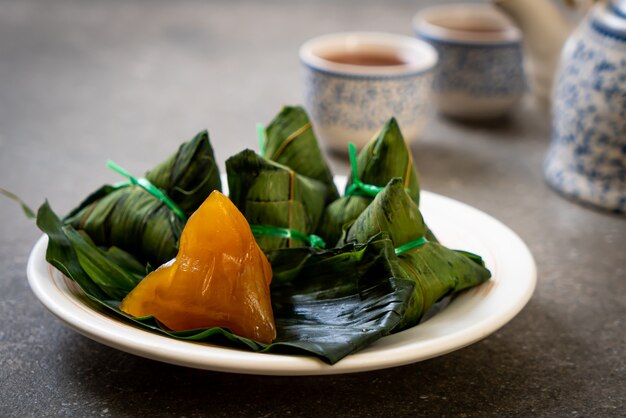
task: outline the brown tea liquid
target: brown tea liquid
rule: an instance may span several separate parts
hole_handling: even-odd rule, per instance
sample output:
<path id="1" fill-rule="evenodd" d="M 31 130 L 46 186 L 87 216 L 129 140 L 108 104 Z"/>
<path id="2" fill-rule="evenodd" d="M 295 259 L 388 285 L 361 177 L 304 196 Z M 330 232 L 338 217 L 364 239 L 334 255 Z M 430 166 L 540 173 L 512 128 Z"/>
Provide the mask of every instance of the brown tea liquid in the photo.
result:
<path id="1" fill-rule="evenodd" d="M 407 64 L 407 61 L 402 59 L 401 57 L 395 54 L 391 53 L 356 52 L 346 52 L 323 56 L 324 59 L 337 63 L 344 64 L 366 66 L 395 66 Z"/>

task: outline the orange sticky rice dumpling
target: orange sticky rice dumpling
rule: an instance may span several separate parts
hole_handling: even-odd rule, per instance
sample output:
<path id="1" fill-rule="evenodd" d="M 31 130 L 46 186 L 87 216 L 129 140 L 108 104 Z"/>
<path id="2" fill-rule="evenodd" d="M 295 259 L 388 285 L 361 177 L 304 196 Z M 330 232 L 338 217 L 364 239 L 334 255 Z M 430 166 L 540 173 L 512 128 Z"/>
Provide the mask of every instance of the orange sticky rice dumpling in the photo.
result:
<path id="1" fill-rule="evenodd" d="M 176 258 L 158 268 L 143 279 L 141 283 L 126 296 L 120 305 L 121 310 L 135 317 L 153 316 L 170 329 L 178 331 L 210 327 L 225 327 L 240 336 L 268 344 L 276 338 L 276 331 L 270 299 L 271 266 L 256 242 L 247 221 L 232 202 L 218 191 L 214 191 L 189 219 L 181 236 L 179 250 Z"/>

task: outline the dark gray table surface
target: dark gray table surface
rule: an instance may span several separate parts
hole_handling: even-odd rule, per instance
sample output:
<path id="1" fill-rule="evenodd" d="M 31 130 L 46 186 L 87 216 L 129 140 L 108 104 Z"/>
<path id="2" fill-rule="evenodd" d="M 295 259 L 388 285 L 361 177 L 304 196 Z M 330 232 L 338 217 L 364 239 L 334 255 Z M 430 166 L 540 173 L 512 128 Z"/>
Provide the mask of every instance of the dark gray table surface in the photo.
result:
<path id="1" fill-rule="evenodd" d="M 516 231 L 530 247 L 538 267 L 538 287 L 527 307 L 501 330 L 471 346 L 437 358 L 402 367 L 358 374 L 320 377 L 270 377 L 239 375 L 189 369 L 140 358 L 99 344 L 76 333 L 46 311 L 28 287 L 25 270 L 28 254 L 40 233 L 12 202 L 0 198 L 0 416 L 428 416 L 626 416 L 626 219 L 571 203 L 545 187 L 540 168 L 549 139 L 549 114 L 527 100 L 507 118 L 491 124 L 463 124 L 432 115 L 421 141 L 412 147 L 426 189 L 463 201 L 496 217 Z M 201 129 L 209 128 L 219 160 L 256 143 L 255 122 L 268 122 L 283 104 L 302 102 L 297 48 L 304 40 L 321 33 L 358 29 L 411 33 L 410 18 L 423 4 L 417 1 L 230 2 L 172 1 L 4 1 L 0 1 L 0 187 L 12 189 L 35 207 L 46 198 L 62 214 L 100 184 L 117 180 L 103 165 L 108 157 L 136 173 L 143 172 Z M 331 164 L 337 174 L 347 173 L 346 162 L 333 156 Z"/>

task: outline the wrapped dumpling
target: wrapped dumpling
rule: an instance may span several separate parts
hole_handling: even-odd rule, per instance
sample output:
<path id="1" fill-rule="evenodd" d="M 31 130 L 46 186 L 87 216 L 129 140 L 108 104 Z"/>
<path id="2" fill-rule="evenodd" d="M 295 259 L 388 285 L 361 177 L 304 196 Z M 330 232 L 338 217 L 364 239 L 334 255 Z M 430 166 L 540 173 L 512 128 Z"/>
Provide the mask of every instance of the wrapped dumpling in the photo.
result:
<path id="1" fill-rule="evenodd" d="M 207 131 L 202 131 L 190 141 L 181 145 L 177 152 L 148 172 L 145 177 L 150 183 L 162 191 L 176 206 L 180 211 L 178 215 L 159 198 L 137 185 L 126 182 L 115 186 L 105 185 L 92 194 L 65 218 L 64 222 L 79 230 L 84 231 L 98 246 L 109 247 L 114 246 L 122 249 L 137 257 L 140 261 L 154 265 L 160 265 L 175 256 L 179 239 L 186 220 L 202 203 L 213 190 L 221 190 L 220 176 Z"/>
<path id="2" fill-rule="evenodd" d="M 452 250 L 436 242 L 431 242 L 426 238 L 427 230 L 418 207 L 406 190 L 402 179 L 397 178 L 392 180 L 375 198 L 369 207 L 363 212 L 345 232 L 344 241 L 349 242 L 363 243 L 380 232 L 387 233 L 395 247 L 400 269 L 404 271 L 405 275 L 416 283 L 413 298 L 398 329 L 402 329 L 415 325 L 430 307 L 445 296 L 479 284 L 489 279 L 492 275 L 485 267 L 480 257 L 470 253 Z"/>
<path id="3" fill-rule="evenodd" d="M 265 129 L 264 134 L 263 157 L 293 169 L 297 173 L 321 182 L 326 186 L 325 200 L 328 203 L 338 198 L 339 196 L 333 177 L 320 148 L 306 111 L 301 106 L 285 106 Z"/>
<path id="4" fill-rule="evenodd" d="M 393 178 L 401 178 L 408 194 L 415 203 L 419 205 L 419 198 L 420 190 L 418 174 L 414 165 L 411 152 L 404 140 L 396 120 L 392 118 L 386 123 L 377 136 L 360 151 L 356 160 L 357 169 L 356 174 L 362 183 L 377 186 L 382 188 Z M 318 234 L 331 244 L 336 243 L 341 236 L 343 226 L 355 220 L 359 215 L 373 200 L 372 196 L 362 193 L 358 189 L 354 189 L 352 178 L 349 178 L 346 188 L 346 195 L 331 203 L 326 209 L 317 231 Z"/>
<path id="5" fill-rule="evenodd" d="M 151 273 L 123 299 L 119 309 L 135 317 L 153 316 L 171 330 L 179 331 L 213 327 L 227 328 L 237 335 L 264 343 L 271 343 L 277 335 L 270 299 L 271 267 L 264 254 L 256 243 L 249 226 L 245 219 L 229 199 L 216 190 L 189 219 L 181 236 L 180 248 L 176 258 Z"/>
<path id="6" fill-rule="evenodd" d="M 299 174 L 292 169 L 264 158 L 250 150 L 246 150 L 226 160 L 230 198 L 244 215 L 254 229 L 260 226 L 280 228 L 284 231 L 295 231 L 294 234 L 308 236 L 314 232 L 324 209 L 324 198 L 327 188 L 323 183 Z M 278 235 L 268 234 L 255 234 L 260 247 L 265 251 L 277 249 L 309 246 L 310 242 Z"/>

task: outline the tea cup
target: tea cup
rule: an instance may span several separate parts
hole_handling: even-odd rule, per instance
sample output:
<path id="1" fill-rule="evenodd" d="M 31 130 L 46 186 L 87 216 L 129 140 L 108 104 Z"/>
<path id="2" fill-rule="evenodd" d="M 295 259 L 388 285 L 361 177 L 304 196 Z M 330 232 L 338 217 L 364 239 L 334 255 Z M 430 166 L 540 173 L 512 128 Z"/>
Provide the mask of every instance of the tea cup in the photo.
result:
<path id="1" fill-rule="evenodd" d="M 326 146 L 334 150 L 347 151 L 348 142 L 353 142 L 359 147 L 365 145 L 383 126 L 389 118 L 395 117 L 407 142 L 414 141 L 420 136 L 427 118 L 433 73 L 437 60 L 437 52 L 427 43 L 409 36 L 374 32 L 350 32 L 325 35 L 309 40 L 301 46 L 299 53 L 304 69 L 304 86 L 305 106 L 311 118 L 316 134 Z"/>
<path id="2" fill-rule="evenodd" d="M 526 87 L 523 65 L 522 34 L 509 18 L 490 5 L 472 4 L 450 4 L 424 8 L 413 18 L 413 28 L 417 37 L 430 43 L 439 53 L 439 65 L 436 71 L 433 86 L 433 99 L 440 112 L 453 117 L 469 119 L 481 119 L 498 117 L 510 110 L 524 94 Z"/>

